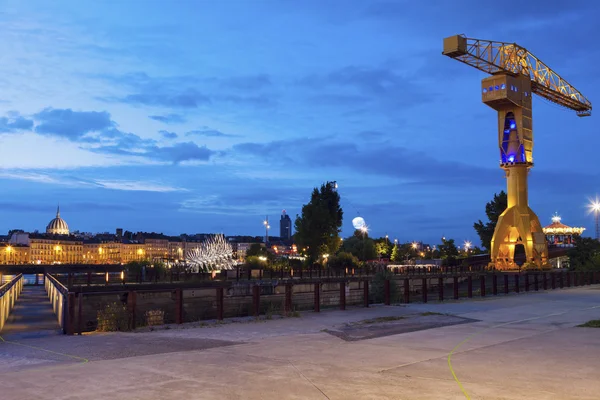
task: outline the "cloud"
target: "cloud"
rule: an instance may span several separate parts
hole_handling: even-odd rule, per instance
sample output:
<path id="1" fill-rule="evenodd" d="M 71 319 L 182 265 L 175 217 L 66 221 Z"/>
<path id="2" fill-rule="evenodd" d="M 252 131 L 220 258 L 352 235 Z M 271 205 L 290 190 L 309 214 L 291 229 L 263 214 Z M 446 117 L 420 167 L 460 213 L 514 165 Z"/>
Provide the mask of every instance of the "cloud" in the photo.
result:
<path id="1" fill-rule="evenodd" d="M 158 92 L 150 93 L 138 93 L 128 95 L 122 99 L 123 102 L 131 104 L 139 104 L 151 106 L 159 106 L 175 108 L 196 108 L 202 105 L 212 103 L 209 97 L 193 89 L 189 89 L 182 92 L 172 92 L 168 91 L 163 93 Z"/>
<path id="2" fill-rule="evenodd" d="M 113 131 L 117 124 L 112 121 L 108 112 L 82 111 L 74 111 L 70 109 L 58 109 L 46 108 L 33 116 L 38 123 L 35 128 L 35 132 L 45 135 L 50 135 L 62 137 L 75 141 L 80 140 L 93 132 L 103 132 L 109 136 L 115 136 L 117 132 Z M 92 139 L 88 136 L 88 140 Z"/>
<path id="3" fill-rule="evenodd" d="M 162 136 L 163 138 L 168 139 L 175 139 L 179 136 L 174 132 L 170 132 L 165 130 L 160 130 L 159 132 Z"/>
<path id="4" fill-rule="evenodd" d="M 206 127 L 202 127 L 201 129 L 197 130 L 193 130 L 186 133 L 185 136 L 194 136 L 215 137 L 240 137 L 240 135 L 230 134 L 224 133 L 220 131 Z"/>
<path id="5" fill-rule="evenodd" d="M 182 123 L 186 122 L 186 120 L 183 116 L 176 114 L 169 114 L 167 115 L 155 115 L 149 116 L 149 118 L 167 124 L 173 124 Z"/>
<path id="6" fill-rule="evenodd" d="M 11 133 L 20 130 L 30 130 L 33 126 L 33 120 L 27 119 L 21 116 L 17 113 L 11 113 L 10 117 L 0 117 L 0 133 Z"/>
<path id="7" fill-rule="evenodd" d="M 222 87 L 229 87 L 242 90 L 253 90 L 251 91 L 262 89 L 271 86 L 272 82 L 268 74 L 259 74 L 257 75 L 242 76 L 222 79 L 220 83 Z"/>
<path id="8" fill-rule="evenodd" d="M 184 192 L 188 190 L 186 189 L 156 182 L 106 179 L 90 179 L 60 174 L 51 174 L 25 170 L 4 170 L 0 169 L 0 179 L 5 179 L 27 181 L 38 183 L 81 188 L 99 188 L 126 191 L 170 192 Z"/>

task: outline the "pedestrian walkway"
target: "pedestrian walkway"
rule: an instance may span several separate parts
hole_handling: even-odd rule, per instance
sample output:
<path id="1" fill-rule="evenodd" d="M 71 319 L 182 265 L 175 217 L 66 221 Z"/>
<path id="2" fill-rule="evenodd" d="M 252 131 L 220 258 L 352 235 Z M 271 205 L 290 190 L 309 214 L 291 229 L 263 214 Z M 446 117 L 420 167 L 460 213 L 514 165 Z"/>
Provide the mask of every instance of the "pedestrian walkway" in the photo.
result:
<path id="1" fill-rule="evenodd" d="M 12 340 L 38 337 L 50 335 L 60 334 L 60 327 L 56 316 L 53 311 L 52 306 L 45 291 L 44 286 L 24 286 L 21 294 L 17 300 L 13 309 L 3 329 L 0 334 L 5 340 Z"/>

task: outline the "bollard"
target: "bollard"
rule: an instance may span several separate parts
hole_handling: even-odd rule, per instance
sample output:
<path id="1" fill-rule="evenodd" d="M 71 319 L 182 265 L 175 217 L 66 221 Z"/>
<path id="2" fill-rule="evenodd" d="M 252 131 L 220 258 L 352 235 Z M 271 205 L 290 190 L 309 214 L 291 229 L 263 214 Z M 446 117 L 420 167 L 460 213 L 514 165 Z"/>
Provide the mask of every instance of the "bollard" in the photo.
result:
<path id="1" fill-rule="evenodd" d="M 217 305 L 217 319 L 219 320 L 223 320 L 224 318 L 224 288 L 222 287 L 217 287 L 216 289 Z"/>
<path id="2" fill-rule="evenodd" d="M 534 275 L 534 291 L 538 291 L 538 275 L 536 272 Z"/>
<path id="3" fill-rule="evenodd" d="M 529 273 L 525 273 L 524 278 L 525 278 L 524 282 L 525 286 L 525 291 L 528 292 L 529 290 Z"/>
<path id="4" fill-rule="evenodd" d="M 388 279 L 387 278 L 384 282 L 384 303 L 385 305 L 389 305 L 391 304 L 390 293 L 390 280 Z"/>
<path id="5" fill-rule="evenodd" d="M 320 283 L 315 283 L 314 286 L 314 312 L 320 312 Z"/>
<path id="6" fill-rule="evenodd" d="M 286 283 L 285 288 L 285 312 L 289 314 L 292 310 L 292 299 L 293 287 L 291 283 Z"/>
<path id="7" fill-rule="evenodd" d="M 497 288 L 497 275 L 494 273 L 492 276 L 492 288 L 493 294 L 495 297 L 498 293 Z"/>
<path id="8" fill-rule="evenodd" d="M 409 302 L 410 304 L 410 282 L 409 278 L 405 278 L 404 281 L 404 294 L 403 292 L 404 298 L 404 303 L 408 304 Z"/>
<path id="9" fill-rule="evenodd" d="M 364 307 L 369 307 L 369 281 L 367 280 L 363 280 L 363 293 Z"/>
<path id="10" fill-rule="evenodd" d="M 485 275 L 481 275 L 480 278 L 480 293 L 481 297 L 485 297 L 486 293 Z"/>
<path id="11" fill-rule="evenodd" d="M 260 288 L 257 284 L 252 287 L 253 295 L 253 315 L 258 318 L 260 311 Z"/>
<path id="12" fill-rule="evenodd" d="M 458 300 L 459 298 L 458 276 L 454 276 L 453 279 L 453 296 L 454 300 Z"/>
<path id="13" fill-rule="evenodd" d="M 519 293 L 520 292 L 519 281 L 519 275 L 517 274 L 513 276 L 516 278 L 514 279 L 515 289 L 515 293 Z"/>
<path id="14" fill-rule="evenodd" d="M 422 278 L 422 299 L 423 303 L 427 303 L 427 278 Z"/>
<path id="15" fill-rule="evenodd" d="M 470 274 L 468 277 L 468 283 L 467 296 L 468 298 L 472 298 L 472 277 Z"/>
<path id="16" fill-rule="evenodd" d="M 439 301 L 442 302 L 443 302 L 444 298 L 444 279 L 443 277 L 439 277 L 438 279 L 439 293 Z"/>
<path id="17" fill-rule="evenodd" d="M 345 310 L 346 306 L 346 282 L 340 282 L 340 310 Z M 386 280 L 387 285 L 389 286 L 389 280 Z M 388 291 L 389 293 L 389 288 Z"/>
<path id="18" fill-rule="evenodd" d="M 175 312 L 175 320 L 176 324 L 182 324 L 183 322 L 183 300 L 182 289 L 179 288 L 175 290 L 176 309 Z"/>

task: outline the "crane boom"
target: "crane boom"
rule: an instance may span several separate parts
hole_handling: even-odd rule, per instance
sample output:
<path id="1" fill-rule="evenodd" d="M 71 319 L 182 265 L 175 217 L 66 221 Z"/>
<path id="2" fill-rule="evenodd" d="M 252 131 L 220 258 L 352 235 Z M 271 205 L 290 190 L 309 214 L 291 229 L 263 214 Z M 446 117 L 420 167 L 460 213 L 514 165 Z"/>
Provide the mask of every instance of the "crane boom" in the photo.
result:
<path id="1" fill-rule="evenodd" d="M 536 57 L 524 48 L 514 43 L 508 43 L 468 38 L 463 35 L 456 35 L 444 39 L 444 49 L 443 54 L 490 74 L 505 73 L 515 75 L 526 75 L 531 81 L 531 91 L 552 102 L 570 109 L 576 111 L 578 116 L 591 116 L 592 104 L 580 92 Z"/>

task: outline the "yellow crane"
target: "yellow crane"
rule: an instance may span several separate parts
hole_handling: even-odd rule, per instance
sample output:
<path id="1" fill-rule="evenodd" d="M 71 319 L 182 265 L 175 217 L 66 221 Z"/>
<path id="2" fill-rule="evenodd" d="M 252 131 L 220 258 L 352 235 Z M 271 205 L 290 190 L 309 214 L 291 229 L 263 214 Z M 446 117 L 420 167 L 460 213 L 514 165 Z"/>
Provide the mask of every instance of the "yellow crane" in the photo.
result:
<path id="1" fill-rule="evenodd" d="M 516 245 L 524 245 L 527 262 L 535 264 L 541 268 L 547 261 L 548 247 L 537 215 L 529 208 L 527 180 L 528 172 L 533 165 L 533 155 L 532 95 L 536 94 L 554 103 L 575 111 L 579 117 L 591 116 L 592 104 L 579 91 L 523 47 L 516 44 L 468 38 L 463 35 L 456 35 L 444 39 L 443 54 L 492 75 L 483 79 L 481 89 L 483 103 L 498 111 L 498 140 L 501 158 L 500 166 L 505 172 L 507 180 L 507 208 L 499 217 L 491 243 L 491 266 L 497 269 L 515 269 L 514 254 Z"/>

